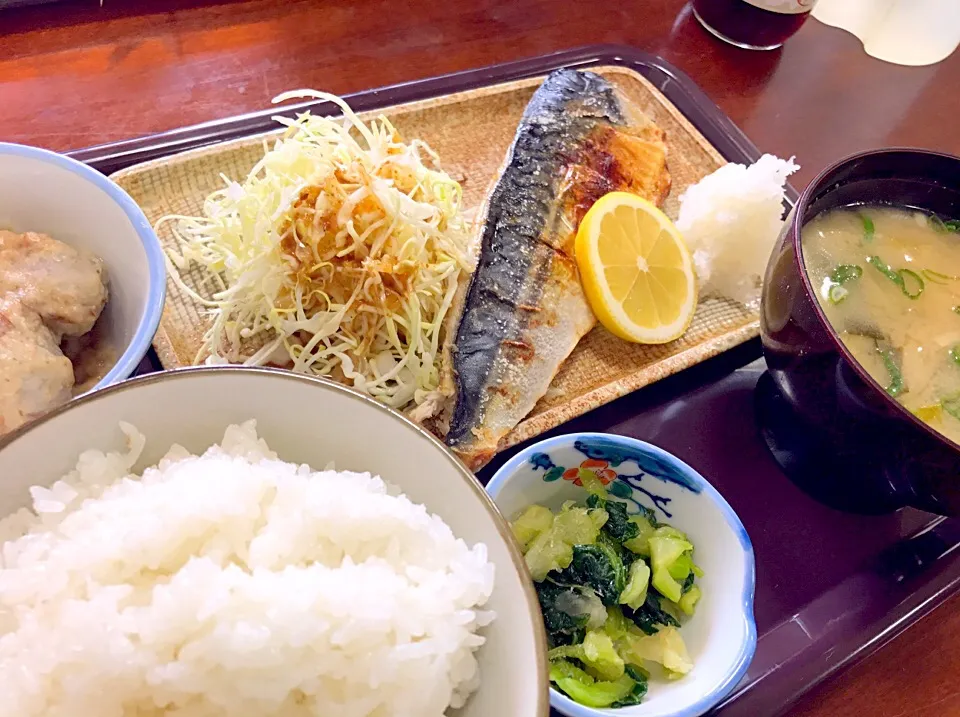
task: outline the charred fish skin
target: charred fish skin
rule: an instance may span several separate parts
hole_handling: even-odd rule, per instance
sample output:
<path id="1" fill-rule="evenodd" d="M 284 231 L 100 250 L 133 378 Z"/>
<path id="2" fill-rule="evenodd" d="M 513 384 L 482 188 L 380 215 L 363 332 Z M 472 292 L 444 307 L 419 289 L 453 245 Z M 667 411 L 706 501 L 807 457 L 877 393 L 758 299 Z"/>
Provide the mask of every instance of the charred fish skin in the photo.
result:
<path id="1" fill-rule="evenodd" d="M 528 312 L 518 307 L 537 307 L 537 278 L 550 266 L 534 262 L 535 255 L 544 254 L 539 245 L 559 195 L 568 156 L 575 154 L 578 140 L 590 129 L 580 118 L 622 121 L 611 86 L 595 74 L 562 71 L 552 74 L 534 96 L 525 111 L 511 152 L 512 156 L 490 198 L 481 241 L 480 257 L 467 297 L 466 308 L 457 333 L 454 367 L 458 383 L 456 405 L 446 442 L 454 447 L 472 440 L 471 429 L 481 422 L 485 395 L 484 388 L 504 341 L 515 335 Z"/>
<path id="2" fill-rule="evenodd" d="M 470 465 L 476 468 L 494 455 L 499 439 L 514 427 L 544 394 L 563 360 L 595 322 L 581 287 L 573 253 L 573 243 L 579 221 L 595 200 L 610 190 L 631 186 L 629 165 L 636 150 L 627 118 L 612 85 L 595 73 L 567 70 L 553 72 L 536 92 L 525 111 L 504 168 L 489 199 L 480 242 L 480 257 L 466 296 L 452 355 L 456 399 L 445 441 Z M 665 194 L 667 184 L 649 193 Z"/>

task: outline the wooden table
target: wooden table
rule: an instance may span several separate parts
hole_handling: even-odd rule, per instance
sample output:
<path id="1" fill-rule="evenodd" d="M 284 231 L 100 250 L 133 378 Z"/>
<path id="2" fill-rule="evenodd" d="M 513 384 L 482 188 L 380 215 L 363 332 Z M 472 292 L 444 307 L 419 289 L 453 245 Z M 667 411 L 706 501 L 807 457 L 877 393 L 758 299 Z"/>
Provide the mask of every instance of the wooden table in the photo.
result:
<path id="1" fill-rule="evenodd" d="M 77 2 L 0 12 L 0 138 L 63 150 L 149 133 L 265 107 L 274 94 L 299 86 L 345 93 L 600 42 L 630 44 L 661 55 L 688 73 L 762 149 L 783 156 L 795 155 L 803 168 L 794 181 L 800 187 L 827 163 L 849 152 L 887 145 L 923 146 L 960 154 L 960 53 L 933 67 L 903 68 L 869 58 L 854 37 L 811 20 L 780 52 L 754 53 L 725 46 L 702 32 L 682 0 L 637 0 L 632 3 L 590 3 L 577 0 L 482 0 L 465 4 L 451 0 L 206 0 L 105 0 Z M 812 692 L 791 714 L 797 717 L 960 715 L 960 654 L 953 648 L 960 639 L 960 601 L 957 597 L 882 651 Z"/>

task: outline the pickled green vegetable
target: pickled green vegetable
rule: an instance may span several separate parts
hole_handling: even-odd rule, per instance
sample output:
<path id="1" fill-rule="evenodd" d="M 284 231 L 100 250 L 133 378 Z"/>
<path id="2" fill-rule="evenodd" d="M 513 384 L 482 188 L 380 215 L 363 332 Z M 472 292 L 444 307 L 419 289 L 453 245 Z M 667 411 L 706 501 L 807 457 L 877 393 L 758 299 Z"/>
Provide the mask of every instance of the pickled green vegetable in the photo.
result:
<path id="1" fill-rule="evenodd" d="M 677 562 L 682 560 L 684 555 L 693 550 L 693 545 L 684 539 L 673 536 L 655 536 L 649 539 L 651 556 L 652 574 L 652 585 L 662 594 L 673 602 L 678 602 L 682 594 L 682 584 L 673 576 L 671 571 L 676 569 Z M 692 562 L 688 557 L 685 562 L 686 570 L 683 574 L 682 579 L 689 573 Z"/>
<path id="2" fill-rule="evenodd" d="M 693 615 L 697 603 L 701 597 L 701 591 L 699 587 L 693 584 L 681 597 L 678 603 L 680 610 L 687 615 Z"/>
<path id="3" fill-rule="evenodd" d="M 599 536 L 601 526 L 606 519 L 606 512 L 571 505 L 563 507 L 553 519 L 551 526 L 537 535 L 527 547 L 525 553 L 525 560 L 534 580 L 543 580 L 551 570 L 561 570 L 569 566 L 573 558 L 573 546 L 578 545 L 593 545 Z"/>
<path id="4" fill-rule="evenodd" d="M 565 660 L 556 660 L 550 662 L 550 680 L 562 691 L 578 703 L 595 708 L 610 707 L 631 695 L 638 683 L 626 673 L 615 681 L 597 681 L 584 671 Z"/>
<path id="5" fill-rule="evenodd" d="M 579 660 L 585 667 L 587 672 L 596 679 L 605 680 L 616 680 L 624 674 L 624 661 L 615 648 L 612 639 L 604 631 L 592 630 L 586 633 L 582 642 L 578 644 L 557 647 L 548 652 L 548 659 L 553 660 L 561 658 Z"/>
<path id="6" fill-rule="evenodd" d="M 548 508 L 538 505 L 531 505 L 516 519 L 511 524 L 512 530 L 522 548 L 526 548 L 536 537 L 550 528 L 553 524 L 554 518 L 553 514 Z"/>
<path id="7" fill-rule="evenodd" d="M 633 552 L 639 555 L 646 556 L 650 556 L 648 539 L 654 534 L 656 528 L 645 517 L 639 516 L 632 516 L 628 519 L 637 527 L 637 535 L 627 540 L 623 543 L 624 547 Z"/>
<path id="8" fill-rule="evenodd" d="M 636 560 L 630 567 L 627 584 L 623 591 L 619 597 L 619 603 L 627 605 L 635 610 L 640 608 L 644 604 L 651 576 L 651 570 L 644 560 Z"/>
<path id="9" fill-rule="evenodd" d="M 653 635 L 647 635 L 641 636 L 631 635 L 624 639 L 625 645 L 622 653 L 626 661 L 631 662 L 653 661 L 660 664 L 668 671 L 679 674 L 686 674 L 692 669 L 693 665 L 679 631 L 674 627 L 665 627 Z"/>
<path id="10" fill-rule="evenodd" d="M 618 707 L 639 704 L 647 692 L 648 668 L 650 662 L 661 664 L 670 680 L 686 674 L 692 666 L 679 630 L 682 621 L 692 617 L 703 594 L 696 581 L 703 573 L 694 562 L 694 546 L 685 532 L 658 521 L 652 509 L 642 508 L 631 514 L 637 505 L 613 499 L 594 472 L 579 468 L 585 503 L 566 502 L 555 514 L 543 506 L 529 506 L 511 524 L 534 580 L 549 642 L 550 678 L 556 688 L 581 704 L 593 707 Z"/>
<path id="11" fill-rule="evenodd" d="M 593 545 L 574 545 L 572 551 L 572 556 L 569 566 L 558 575 L 558 580 L 563 583 L 581 585 L 591 588 L 606 606 L 618 605 L 619 597 L 627 585 L 627 571 L 619 546 L 601 538 Z"/>

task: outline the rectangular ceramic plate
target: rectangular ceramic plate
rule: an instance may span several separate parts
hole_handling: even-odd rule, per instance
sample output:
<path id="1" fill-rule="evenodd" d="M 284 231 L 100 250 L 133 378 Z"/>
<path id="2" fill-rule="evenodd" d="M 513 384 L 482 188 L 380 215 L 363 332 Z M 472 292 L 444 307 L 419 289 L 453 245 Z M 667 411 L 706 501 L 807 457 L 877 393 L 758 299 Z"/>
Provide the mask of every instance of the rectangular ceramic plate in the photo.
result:
<path id="1" fill-rule="evenodd" d="M 691 326 L 679 340 L 663 345 L 639 345 L 622 341 L 598 326 L 581 340 L 533 411 L 501 442 L 501 450 L 549 430 L 596 407 L 740 344 L 758 333 L 758 314 L 726 299 L 702 298 Z M 404 138 L 424 140 L 439 155 L 443 168 L 462 184 L 466 209 L 480 206 L 502 164 L 524 110 L 543 76 L 480 87 L 413 102 L 393 105 L 364 112 L 365 120 L 386 115 Z M 277 133 L 235 139 L 138 164 L 111 175 L 140 205 L 152 225 L 166 215 L 199 215 L 208 194 L 223 187 L 223 176 L 241 181 L 263 156 L 265 143 L 273 141 Z M 725 163 L 722 155 L 649 80 L 631 68 L 611 65 L 594 67 L 665 131 L 672 187 L 662 209 L 676 219 L 679 195 L 689 186 Z M 154 344 L 162 365 L 168 369 L 192 364 L 200 351 L 209 320 L 199 302 L 168 280 L 166 306 Z M 182 274 L 185 284 L 205 298 L 210 298 L 211 283 L 195 268 Z M 172 222 L 157 227 L 164 248 L 176 248 Z"/>
<path id="2" fill-rule="evenodd" d="M 753 340 L 566 423 L 553 433 L 592 430 L 629 435 L 658 444 L 694 466 L 722 492 L 744 522 L 755 546 L 758 578 L 755 607 L 759 639 L 755 658 L 746 676 L 717 712 L 726 716 L 765 717 L 784 712 L 802 694 L 836 670 L 873 651 L 958 591 L 960 584 L 960 523 L 905 509 L 892 516 L 868 517 L 845 515 L 819 505 L 794 487 L 771 459 L 757 431 L 753 410 L 753 389 L 764 368 L 758 341 Z M 360 93 L 347 98 L 358 111 L 394 106 L 544 75 L 557 67 L 623 67 L 652 84 L 727 161 L 755 160 L 759 152 L 690 79 L 659 58 L 631 48 L 602 45 Z M 244 116 L 73 152 L 73 156 L 109 173 L 153 159 L 270 130 L 272 109 Z M 514 449 L 503 453 L 477 477 L 485 482 Z M 141 372 L 160 369 L 155 355 L 144 361 Z"/>

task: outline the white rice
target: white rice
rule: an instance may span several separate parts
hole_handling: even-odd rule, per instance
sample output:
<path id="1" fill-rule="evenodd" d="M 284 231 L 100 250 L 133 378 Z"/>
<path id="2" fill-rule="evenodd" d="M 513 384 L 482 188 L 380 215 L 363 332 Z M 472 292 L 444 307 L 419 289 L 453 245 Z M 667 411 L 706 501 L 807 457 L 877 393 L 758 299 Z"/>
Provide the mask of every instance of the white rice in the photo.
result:
<path id="1" fill-rule="evenodd" d="M 687 189 L 681 197 L 677 226 L 691 250 L 702 294 L 727 297 L 750 306 L 756 305 L 760 296 L 760 286 L 770 254 L 782 228 L 784 191 L 787 177 L 800 168 L 792 161 L 765 154 L 752 165 L 726 164 Z"/>
<path id="2" fill-rule="evenodd" d="M 372 475 L 324 470 L 283 462 L 258 438 L 252 422 L 227 428 L 222 444 L 197 457 L 177 447 L 140 478 L 129 473 L 145 441 L 131 426 L 122 426 L 131 440 L 129 454 L 84 453 L 75 470 L 49 488 L 32 488 L 35 514 L 25 510 L 0 522 L 0 614 L 0 715 L 21 717 L 244 716 L 431 717 L 461 705 L 480 682 L 474 651 L 485 641 L 476 631 L 494 617 L 481 609 L 491 594 L 495 572 L 483 543 L 468 547 L 442 520 Z"/>

